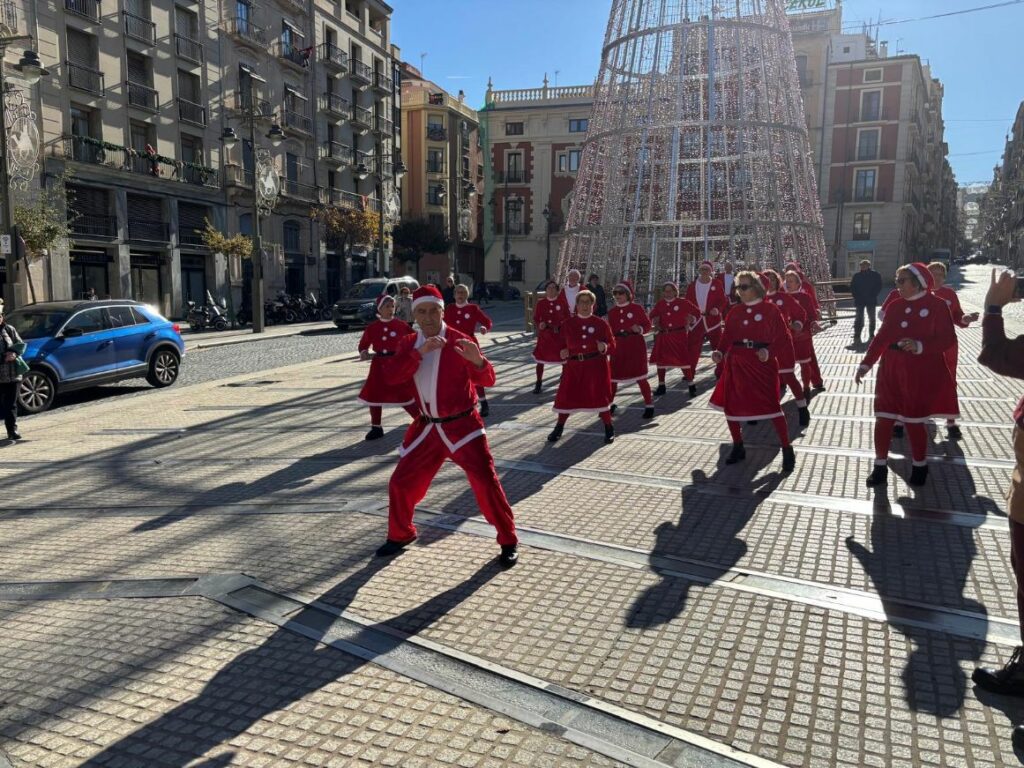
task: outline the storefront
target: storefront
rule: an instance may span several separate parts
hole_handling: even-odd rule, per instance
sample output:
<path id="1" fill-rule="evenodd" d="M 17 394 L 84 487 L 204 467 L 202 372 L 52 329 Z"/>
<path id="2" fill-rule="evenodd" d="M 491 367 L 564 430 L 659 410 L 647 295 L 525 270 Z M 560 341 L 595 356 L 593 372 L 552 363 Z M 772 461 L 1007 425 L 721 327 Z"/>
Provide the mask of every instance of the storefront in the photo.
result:
<path id="1" fill-rule="evenodd" d="M 186 307 L 189 300 L 193 301 L 198 305 L 205 303 L 207 287 L 206 266 L 206 256 L 182 254 L 180 258 L 181 266 L 181 280 L 182 300 Z"/>
<path id="2" fill-rule="evenodd" d="M 161 266 L 164 260 L 158 253 L 132 252 L 130 258 L 132 299 L 149 304 L 164 312 L 168 310 L 163 305 L 163 282 L 161 272 Z"/>
<path id="3" fill-rule="evenodd" d="M 72 250 L 69 256 L 71 279 L 71 294 L 73 299 L 78 300 L 95 297 L 101 299 L 110 297 L 110 269 L 114 258 L 104 250 Z"/>

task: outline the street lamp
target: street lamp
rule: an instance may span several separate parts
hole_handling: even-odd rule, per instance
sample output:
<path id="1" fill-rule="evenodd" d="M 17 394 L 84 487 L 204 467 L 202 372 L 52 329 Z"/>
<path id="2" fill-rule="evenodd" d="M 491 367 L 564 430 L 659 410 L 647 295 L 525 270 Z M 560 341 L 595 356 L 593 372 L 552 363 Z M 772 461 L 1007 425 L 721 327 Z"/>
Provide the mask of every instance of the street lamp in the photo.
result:
<path id="1" fill-rule="evenodd" d="M 265 116 L 255 99 L 254 86 L 250 80 L 248 98 L 243 111 L 237 116 L 249 129 L 249 139 L 253 154 L 253 180 L 252 184 L 253 204 L 253 236 L 251 310 L 253 333 L 262 333 L 265 329 L 263 251 L 261 228 L 261 214 L 269 217 L 276 203 L 280 188 L 280 180 L 267 151 L 257 147 L 256 134 L 256 123 Z M 237 145 L 239 139 L 233 128 L 228 126 L 223 129 L 221 139 L 226 151 Z M 266 135 L 272 146 L 278 147 L 286 136 L 280 126 L 274 123 Z M 243 159 L 243 179 L 245 174 Z M 233 326 L 236 319 L 232 318 Z"/>

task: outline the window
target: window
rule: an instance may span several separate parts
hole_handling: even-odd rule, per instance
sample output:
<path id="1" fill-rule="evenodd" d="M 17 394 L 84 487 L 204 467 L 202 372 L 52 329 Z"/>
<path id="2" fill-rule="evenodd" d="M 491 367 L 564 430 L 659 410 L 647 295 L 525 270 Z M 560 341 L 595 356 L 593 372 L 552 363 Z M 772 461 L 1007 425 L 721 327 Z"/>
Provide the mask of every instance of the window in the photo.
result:
<path id="1" fill-rule="evenodd" d="M 854 213 L 853 224 L 853 231 L 852 240 L 869 240 L 871 236 L 871 225 L 872 213 Z"/>
<path id="2" fill-rule="evenodd" d="M 857 148 L 857 154 L 856 156 L 858 161 L 875 160 L 878 156 L 880 130 L 876 129 L 860 131 L 858 135 Z"/>
<path id="3" fill-rule="evenodd" d="M 103 317 L 103 308 L 84 310 L 78 314 L 67 323 L 64 330 L 73 329 L 81 329 L 82 333 L 86 334 L 101 331 L 105 329 L 105 325 Z"/>
<path id="4" fill-rule="evenodd" d="M 110 324 L 112 328 L 128 327 L 135 325 L 135 319 L 130 306 L 115 306 L 107 308 Z"/>
<path id="5" fill-rule="evenodd" d="M 558 172 L 563 173 L 568 172 L 568 156 L 563 153 L 558 155 Z"/>
<path id="6" fill-rule="evenodd" d="M 443 192 L 444 188 L 442 184 L 428 186 L 428 204 L 440 206 L 444 204 L 445 193 Z"/>
<path id="7" fill-rule="evenodd" d="M 864 70 L 863 78 L 863 82 L 867 83 L 876 82 L 882 82 L 882 69 L 874 69 Z"/>
<path id="8" fill-rule="evenodd" d="M 428 149 L 427 158 L 427 172 L 432 173 L 444 173 L 444 151 L 440 149 Z"/>
<path id="9" fill-rule="evenodd" d="M 854 200 L 859 202 L 868 201 L 873 201 L 875 197 L 876 173 L 876 169 L 862 169 L 856 171 L 854 195 Z"/>
<path id="10" fill-rule="evenodd" d="M 588 131 L 589 119 L 569 119 L 569 132 L 573 133 L 576 132 L 584 132 Z"/>
<path id="11" fill-rule="evenodd" d="M 876 121 L 880 119 L 881 96 L 881 91 L 868 91 L 862 93 L 861 100 L 861 122 L 872 121 Z"/>
<path id="12" fill-rule="evenodd" d="M 297 156 L 291 153 L 286 153 L 286 179 L 290 182 L 297 182 L 299 174 L 299 160 Z"/>
<path id="13" fill-rule="evenodd" d="M 286 253 L 301 253 L 300 234 L 301 231 L 299 222 L 294 221 L 286 221 L 283 226 L 283 248 Z"/>
<path id="14" fill-rule="evenodd" d="M 140 325 L 149 324 L 151 320 L 136 307 L 131 307 L 132 315 L 133 313 L 134 324 Z"/>
<path id="15" fill-rule="evenodd" d="M 525 180 L 523 162 L 523 155 L 519 152 L 511 152 L 506 154 L 506 181 L 509 183 L 523 183 Z"/>
<path id="16" fill-rule="evenodd" d="M 579 169 L 582 151 L 577 149 L 568 151 L 568 164 L 570 172 L 577 172 Z"/>
<path id="17" fill-rule="evenodd" d="M 508 199 L 505 206 L 507 227 L 509 234 L 515 235 L 519 235 L 523 234 L 523 220 L 522 215 L 523 205 L 523 201 L 518 199 Z"/>
<path id="18" fill-rule="evenodd" d="M 508 280 L 512 282 L 523 282 L 524 280 L 523 272 L 524 264 L 524 259 L 510 259 L 508 265 L 509 271 L 508 276 Z"/>
<path id="19" fill-rule="evenodd" d="M 802 87 L 807 87 L 811 84 L 807 69 L 808 61 L 808 56 L 800 54 L 796 56 L 796 63 L 799 82 Z"/>
<path id="20" fill-rule="evenodd" d="M 524 122 L 508 122 L 505 126 L 505 133 L 507 136 L 518 135 L 524 135 Z"/>
<path id="21" fill-rule="evenodd" d="M 444 118 L 441 116 L 433 114 L 429 114 L 428 117 L 428 129 L 437 129 L 444 130 Z"/>

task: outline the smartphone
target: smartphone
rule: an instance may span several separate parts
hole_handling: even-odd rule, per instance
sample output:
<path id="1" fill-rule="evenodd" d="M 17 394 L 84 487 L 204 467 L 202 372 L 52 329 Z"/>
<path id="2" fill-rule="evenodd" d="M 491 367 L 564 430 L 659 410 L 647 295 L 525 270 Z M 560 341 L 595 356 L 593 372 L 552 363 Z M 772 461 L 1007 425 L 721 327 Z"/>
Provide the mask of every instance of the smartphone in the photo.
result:
<path id="1" fill-rule="evenodd" d="M 1014 295 L 1014 298 L 1019 299 L 1024 299 L 1024 277 L 1017 277 Z"/>

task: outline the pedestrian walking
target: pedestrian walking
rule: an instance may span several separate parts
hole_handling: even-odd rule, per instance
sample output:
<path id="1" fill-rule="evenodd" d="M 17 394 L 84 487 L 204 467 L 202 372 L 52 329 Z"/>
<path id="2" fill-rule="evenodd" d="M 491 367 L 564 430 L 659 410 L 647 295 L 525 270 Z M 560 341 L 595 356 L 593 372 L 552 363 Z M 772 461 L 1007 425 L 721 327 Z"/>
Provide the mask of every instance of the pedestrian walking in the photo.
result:
<path id="1" fill-rule="evenodd" d="M 496 378 L 493 367 L 470 337 L 445 323 L 443 319 L 443 299 L 438 289 L 427 286 L 415 290 L 413 298 L 414 318 L 420 330 L 401 339 L 395 354 L 385 359 L 384 378 L 393 387 L 412 382 L 421 414 L 407 431 L 399 453 L 400 459 L 389 481 L 389 519 L 387 540 L 377 551 L 377 556 L 392 556 L 418 538 L 413 519 L 415 507 L 425 496 L 433 479 L 446 459 L 451 460 L 466 473 L 482 514 L 496 529 L 502 567 L 512 567 L 518 560 L 518 543 L 513 514 L 496 472 L 482 420 L 475 408 L 476 388 L 494 386 Z"/>
<path id="2" fill-rule="evenodd" d="M 469 290 L 466 285 L 460 284 L 454 287 L 454 302 L 446 307 L 444 314 L 445 323 L 455 328 L 470 338 L 474 344 L 480 345 L 475 333 L 485 334 L 494 326 L 488 315 L 477 305 L 469 303 Z M 477 386 L 477 395 L 480 406 L 480 415 L 485 418 L 490 414 L 484 386 Z"/>
<path id="3" fill-rule="evenodd" d="M 606 317 L 608 313 L 607 299 L 605 291 L 597 274 L 591 274 L 588 279 L 587 287 L 595 296 L 596 301 L 594 313 L 600 317 Z"/>
<path id="4" fill-rule="evenodd" d="M 444 298 L 445 308 L 455 302 L 455 290 L 456 282 L 453 275 L 449 275 L 446 279 L 444 288 L 442 292 L 443 300 Z"/>
<path id="5" fill-rule="evenodd" d="M 768 269 L 761 272 L 761 281 L 765 291 L 767 301 L 776 306 L 784 319 L 785 338 L 779 341 L 780 354 L 777 358 L 780 384 L 783 390 L 788 387 L 794 398 L 798 409 L 799 426 L 809 426 L 810 418 L 807 399 L 802 386 L 796 376 L 796 359 L 793 335 L 802 331 L 806 322 L 806 311 L 794 296 L 780 291 L 782 277 L 774 270 Z"/>
<path id="6" fill-rule="evenodd" d="M 851 292 L 855 307 L 854 343 L 858 344 L 862 343 L 862 335 L 865 323 L 865 314 L 869 325 L 869 331 L 868 342 L 875 337 L 875 323 L 877 302 L 883 286 L 881 275 L 873 269 L 870 260 L 864 259 L 859 262 L 859 270 L 851 279 Z"/>
<path id="7" fill-rule="evenodd" d="M 412 310 L 412 292 L 408 285 L 402 285 L 399 291 L 399 295 L 396 301 L 395 317 L 411 325 L 413 321 Z"/>
<path id="8" fill-rule="evenodd" d="M 685 298 L 698 307 L 702 315 L 700 324 L 690 335 L 690 343 L 696 347 L 696 358 L 699 359 L 700 350 L 706 338 L 709 342 L 712 351 L 718 348 L 718 343 L 721 337 L 723 320 L 730 307 L 729 301 L 720 282 L 712 278 L 713 266 L 710 261 L 705 261 L 699 266 L 697 279 L 688 286 Z M 716 377 L 720 376 L 722 366 L 718 365 L 715 370 Z"/>
<path id="9" fill-rule="evenodd" d="M 809 319 L 813 322 L 821 321 L 820 303 L 817 296 L 815 285 L 806 275 L 802 270 L 801 265 L 796 261 L 789 261 L 785 267 L 786 271 L 794 271 L 799 275 L 802 289 L 806 292 L 811 299 L 811 303 L 813 308 L 813 314 Z"/>
<path id="10" fill-rule="evenodd" d="M 357 348 L 362 361 L 370 360 L 370 368 L 365 382 L 358 396 L 358 401 L 369 407 L 371 428 L 364 438 L 369 441 L 383 438 L 382 413 L 384 407 L 403 407 L 414 419 L 419 417 L 419 411 L 415 404 L 415 392 L 411 382 L 393 386 L 389 385 L 384 378 L 383 360 L 394 355 L 400 341 L 412 332 L 411 325 L 395 317 L 396 301 L 391 295 L 383 294 L 377 300 L 378 319 L 370 323 L 364 331 Z"/>
<path id="11" fill-rule="evenodd" d="M 17 441 L 23 439 L 17 428 L 18 402 L 17 397 L 22 378 L 22 373 L 27 367 L 20 358 L 27 346 L 15 327 L 7 323 L 3 300 L 0 298 L 0 415 L 4 419 L 8 440 Z"/>
<path id="12" fill-rule="evenodd" d="M 944 262 L 936 261 L 928 265 L 935 284 L 934 294 L 944 300 L 949 308 L 955 328 L 967 328 L 980 317 L 978 313 L 964 314 L 956 292 L 946 285 L 947 268 Z M 954 382 L 954 386 L 957 387 L 957 369 L 959 349 L 956 337 L 953 346 L 946 351 L 945 359 Z M 946 424 L 948 440 L 958 440 L 962 438 L 962 432 L 954 419 L 949 419 Z"/>
<path id="13" fill-rule="evenodd" d="M 541 394 L 544 369 L 546 365 L 562 367 L 564 362 L 560 355 L 562 348 L 561 327 L 571 314 L 557 283 L 549 279 L 545 286 L 545 296 L 538 300 L 535 306 L 533 318 L 534 326 L 537 332 L 533 358 L 536 364 L 536 383 L 532 394 Z"/>
<path id="14" fill-rule="evenodd" d="M 858 385 L 876 362 L 881 361 L 876 381 L 874 407 L 876 421 L 874 433 L 875 455 L 874 469 L 865 482 L 870 487 L 886 484 L 888 474 L 887 462 L 895 421 L 903 423 L 910 441 L 912 460 L 912 471 L 908 482 L 915 486 L 924 485 L 928 478 L 926 421 L 959 417 L 955 385 L 946 363 L 945 353 L 955 342 L 955 331 L 949 309 L 943 300 L 932 293 L 933 279 L 925 264 L 918 262 L 901 267 L 897 273 L 896 281 L 900 296 L 888 308 L 878 333 L 869 346 L 854 378 Z"/>
<path id="15" fill-rule="evenodd" d="M 701 346 L 691 344 L 689 336 L 702 321 L 701 311 L 692 301 L 680 297 L 677 283 L 667 282 L 662 285 L 662 297 L 651 311 L 650 317 L 655 333 L 655 339 L 650 358 L 650 363 L 657 366 L 658 386 L 655 394 L 660 396 L 666 394 L 666 374 L 670 368 L 680 368 L 684 379 L 688 384 L 688 393 L 691 398 L 698 394 L 694 379 Z"/>
<path id="16" fill-rule="evenodd" d="M 800 330 L 794 332 L 793 337 L 796 360 L 801 369 L 801 382 L 804 392 L 805 398 L 809 398 L 813 390 L 824 390 L 825 386 L 816 355 L 813 339 L 815 323 L 813 319 L 815 310 L 812 297 L 805 291 L 799 273 L 791 270 L 784 275 L 785 292 L 797 301 L 804 312 L 806 318 Z"/>
<path id="17" fill-rule="evenodd" d="M 732 440 L 732 449 L 726 460 L 726 464 L 734 464 L 746 458 L 741 426 L 743 422 L 770 420 L 778 434 L 783 456 L 782 472 L 787 473 L 795 469 L 795 454 L 789 440 L 788 427 L 780 402 L 778 357 L 782 354 L 786 336 L 785 319 L 775 305 L 764 300 L 765 291 L 759 276 L 754 271 L 742 271 L 736 276 L 737 288 L 741 301 L 726 317 L 724 329 L 712 359 L 723 366 L 721 376 L 710 399 L 711 407 L 724 412 Z"/>
<path id="18" fill-rule="evenodd" d="M 582 289 L 577 298 L 576 314 L 563 323 L 561 330 L 563 347 L 560 354 L 565 363 L 552 410 L 559 414 L 556 426 L 547 438 L 553 443 L 560 438 L 569 415 L 576 413 L 597 413 L 604 424 L 606 445 L 615 439 L 611 415 L 612 388 L 609 356 L 615 350 L 615 339 L 607 322 L 593 314 L 596 299 L 591 292 Z"/>
<path id="19" fill-rule="evenodd" d="M 1022 645 L 1016 647 L 1005 665 L 999 669 L 980 667 L 974 670 L 972 680 L 980 688 L 999 695 L 1024 696 L 1024 396 L 1013 411 L 1013 444 L 1016 464 L 1012 473 L 1007 502 L 1010 534 L 1010 560 L 1016 583 L 1018 618 Z M 1024 335 L 1011 339 L 1006 336 L 1002 312 L 1004 305 L 1021 300 L 1016 291 L 1017 279 L 1009 270 L 998 273 L 994 268 L 985 301 L 985 313 L 982 323 L 982 348 L 977 362 L 999 375 L 1024 380 Z M 1013 730 L 1013 743 L 1019 749 L 1024 749 L 1024 726 L 1018 724 Z"/>
<path id="20" fill-rule="evenodd" d="M 585 288 L 580 284 L 581 274 L 578 269 L 571 269 L 567 276 L 567 282 L 562 288 L 562 294 L 566 305 L 570 308 L 570 312 L 575 314 L 577 305 L 576 301 L 578 294 Z"/>
<path id="21" fill-rule="evenodd" d="M 616 339 L 614 349 L 610 356 L 612 391 L 612 400 L 616 396 L 619 385 L 636 383 L 641 393 L 645 407 L 642 418 L 649 419 L 654 417 L 652 390 L 648 381 L 649 369 L 647 346 L 645 334 L 651 330 L 651 322 L 643 306 L 635 302 L 632 282 L 623 279 L 612 290 L 615 303 L 609 312 L 608 323 Z M 610 410 L 614 413 L 616 407 L 613 403 Z"/>

